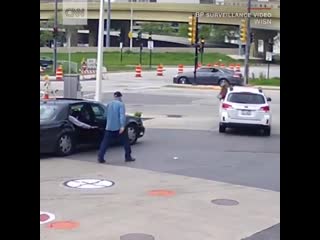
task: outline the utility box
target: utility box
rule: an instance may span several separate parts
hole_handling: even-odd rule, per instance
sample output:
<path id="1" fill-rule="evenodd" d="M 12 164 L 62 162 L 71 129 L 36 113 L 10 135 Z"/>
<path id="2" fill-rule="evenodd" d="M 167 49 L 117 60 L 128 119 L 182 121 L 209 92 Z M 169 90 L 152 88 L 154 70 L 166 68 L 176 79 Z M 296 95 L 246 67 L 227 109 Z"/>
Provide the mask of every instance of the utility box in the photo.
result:
<path id="1" fill-rule="evenodd" d="M 82 94 L 80 80 L 80 75 L 76 74 L 65 74 L 63 78 L 64 82 L 64 98 L 82 98 Z"/>

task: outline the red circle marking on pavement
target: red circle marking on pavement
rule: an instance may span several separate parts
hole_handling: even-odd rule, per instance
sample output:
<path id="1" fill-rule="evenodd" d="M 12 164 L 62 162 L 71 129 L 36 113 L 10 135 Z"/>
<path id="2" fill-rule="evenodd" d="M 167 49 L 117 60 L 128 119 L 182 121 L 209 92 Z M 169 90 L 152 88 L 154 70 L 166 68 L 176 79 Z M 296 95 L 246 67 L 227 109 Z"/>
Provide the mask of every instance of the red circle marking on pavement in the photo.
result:
<path id="1" fill-rule="evenodd" d="M 170 190 L 161 189 L 159 190 L 152 190 L 148 192 L 150 196 L 160 196 L 169 197 L 175 195 L 175 192 Z"/>
<path id="2" fill-rule="evenodd" d="M 40 214 L 40 222 L 48 221 L 47 220 L 51 217 L 49 215 L 45 214 Z"/>
<path id="3" fill-rule="evenodd" d="M 55 222 L 51 223 L 47 226 L 50 228 L 55 229 L 72 229 L 77 228 L 80 224 L 78 222 L 70 221 L 57 221 Z"/>

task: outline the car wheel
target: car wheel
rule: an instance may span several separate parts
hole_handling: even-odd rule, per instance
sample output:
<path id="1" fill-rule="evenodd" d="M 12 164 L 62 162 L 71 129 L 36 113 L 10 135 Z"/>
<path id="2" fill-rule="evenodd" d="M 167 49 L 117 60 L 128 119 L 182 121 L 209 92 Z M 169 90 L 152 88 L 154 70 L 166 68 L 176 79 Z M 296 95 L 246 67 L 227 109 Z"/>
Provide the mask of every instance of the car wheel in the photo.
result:
<path id="1" fill-rule="evenodd" d="M 226 129 L 226 127 L 222 125 L 219 125 L 219 133 L 225 133 Z"/>
<path id="2" fill-rule="evenodd" d="M 138 138 L 138 133 L 137 128 L 135 124 L 129 124 L 127 128 L 127 131 L 130 145 L 132 145 L 136 143 Z"/>
<path id="3" fill-rule="evenodd" d="M 73 152 L 75 145 L 73 137 L 68 133 L 63 133 L 58 139 L 57 144 L 57 148 L 56 152 L 58 156 L 65 156 L 69 155 Z"/>
<path id="4" fill-rule="evenodd" d="M 263 131 L 264 136 L 270 136 L 271 134 L 271 129 L 269 126 L 267 129 L 266 127 Z"/>
<path id="5" fill-rule="evenodd" d="M 221 81 L 220 79 L 218 83 L 220 87 L 221 86 L 226 83 L 229 85 L 230 85 L 229 81 L 226 79 L 221 79 Z"/>
<path id="6" fill-rule="evenodd" d="M 181 84 L 187 84 L 188 83 L 188 79 L 186 77 L 182 77 L 178 79 L 180 80 L 178 82 Z"/>

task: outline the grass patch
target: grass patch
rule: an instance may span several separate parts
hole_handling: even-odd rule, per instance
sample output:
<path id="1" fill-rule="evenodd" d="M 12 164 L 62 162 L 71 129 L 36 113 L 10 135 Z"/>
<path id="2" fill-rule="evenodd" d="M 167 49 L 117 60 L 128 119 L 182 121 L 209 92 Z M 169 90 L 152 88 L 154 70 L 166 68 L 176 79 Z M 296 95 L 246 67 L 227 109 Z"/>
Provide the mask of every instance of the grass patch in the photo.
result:
<path id="1" fill-rule="evenodd" d="M 253 85 L 270 86 L 280 86 L 280 78 L 272 78 L 268 79 L 264 78 L 259 78 L 257 79 L 251 79 L 249 80 L 249 84 Z"/>

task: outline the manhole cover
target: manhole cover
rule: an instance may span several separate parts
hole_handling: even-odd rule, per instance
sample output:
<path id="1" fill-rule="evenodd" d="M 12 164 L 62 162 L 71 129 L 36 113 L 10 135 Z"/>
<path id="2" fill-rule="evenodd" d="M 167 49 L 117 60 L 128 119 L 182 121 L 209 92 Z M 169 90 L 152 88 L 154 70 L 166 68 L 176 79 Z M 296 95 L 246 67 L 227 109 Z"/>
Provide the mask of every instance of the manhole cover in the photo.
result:
<path id="1" fill-rule="evenodd" d="M 213 204 L 227 206 L 232 206 L 240 204 L 238 203 L 240 202 L 230 199 L 216 199 L 211 201 Z"/>
<path id="2" fill-rule="evenodd" d="M 120 240 L 155 240 L 155 238 L 151 235 L 140 233 L 130 233 L 132 234 L 128 234 L 121 236 L 120 235 Z"/>
<path id="3" fill-rule="evenodd" d="M 74 179 L 76 180 L 71 180 L 64 182 L 64 185 L 67 187 L 71 188 L 86 189 L 90 189 L 105 188 L 110 187 L 114 185 L 114 182 L 108 180 L 102 179 Z"/>
<path id="4" fill-rule="evenodd" d="M 180 118 L 183 116 L 181 115 L 177 115 L 171 114 L 173 115 L 167 115 L 168 118 Z"/>

